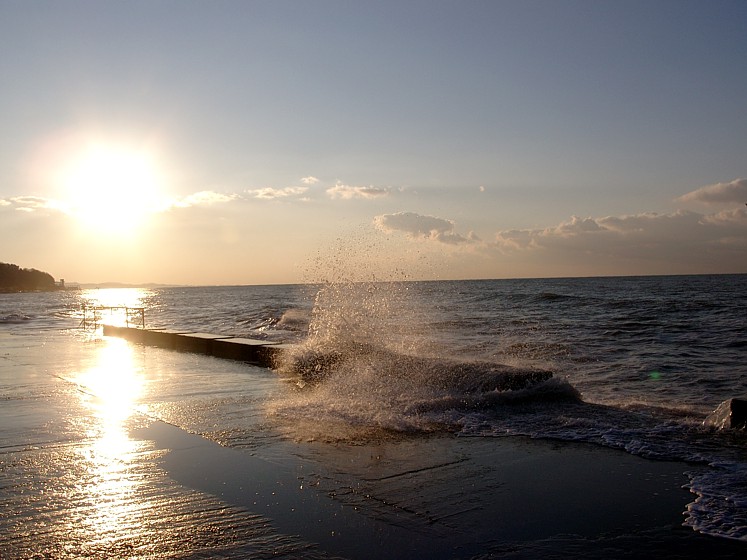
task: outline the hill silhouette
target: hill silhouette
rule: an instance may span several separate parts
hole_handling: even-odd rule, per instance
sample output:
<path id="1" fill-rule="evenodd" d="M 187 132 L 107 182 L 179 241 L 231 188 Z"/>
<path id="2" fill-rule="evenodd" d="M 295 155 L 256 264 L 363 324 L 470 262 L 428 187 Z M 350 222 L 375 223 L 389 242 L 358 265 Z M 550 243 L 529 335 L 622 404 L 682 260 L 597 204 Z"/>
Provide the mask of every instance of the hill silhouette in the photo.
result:
<path id="1" fill-rule="evenodd" d="M 54 279 L 50 274 L 39 270 L 22 268 L 14 264 L 0 262 L 0 292 L 39 291 L 52 291 L 57 289 Z"/>

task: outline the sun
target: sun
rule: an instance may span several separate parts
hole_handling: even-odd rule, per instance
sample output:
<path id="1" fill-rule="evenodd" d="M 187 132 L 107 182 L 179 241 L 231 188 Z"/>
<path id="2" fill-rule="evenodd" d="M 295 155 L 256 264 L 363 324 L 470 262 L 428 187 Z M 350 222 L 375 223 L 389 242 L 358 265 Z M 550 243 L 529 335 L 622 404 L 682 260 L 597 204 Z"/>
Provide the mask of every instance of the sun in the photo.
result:
<path id="1" fill-rule="evenodd" d="M 89 146 L 70 162 L 64 175 L 63 183 L 68 211 L 84 228 L 100 234 L 131 237 L 151 215 L 163 208 L 163 181 L 157 165 L 152 156 L 146 152 L 112 144 L 96 144 Z"/>

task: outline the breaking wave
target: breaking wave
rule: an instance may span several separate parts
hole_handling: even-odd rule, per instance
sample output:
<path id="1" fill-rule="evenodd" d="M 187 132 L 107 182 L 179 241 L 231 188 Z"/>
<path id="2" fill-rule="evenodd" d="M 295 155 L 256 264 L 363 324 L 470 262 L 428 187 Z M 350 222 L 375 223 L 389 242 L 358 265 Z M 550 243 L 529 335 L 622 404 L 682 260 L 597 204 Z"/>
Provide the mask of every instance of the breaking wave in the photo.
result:
<path id="1" fill-rule="evenodd" d="M 423 331 L 422 314 L 427 312 L 411 293 L 408 284 L 397 282 L 351 282 L 323 284 L 317 292 L 308 328 L 308 336 L 277 363 L 277 371 L 296 384 L 297 391 L 270 404 L 272 414 L 285 420 L 296 438 L 352 440 L 370 432 L 409 432 L 460 429 L 464 415 L 477 411 L 535 401 L 580 401 L 580 395 L 567 381 L 557 378 L 551 370 L 517 366 L 438 354 L 438 344 Z"/>
<path id="2" fill-rule="evenodd" d="M 267 405 L 276 427 L 295 440 L 355 443 L 447 430 L 463 437 L 523 436 L 594 444 L 654 460 L 686 462 L 694 501 L 688 505 L 683 524 L 706 534 L 747 541 L 744 435 L 719 432 L 702 424 L 704 418 L 701 389 L 693 391 L 672 372 L 684 353 L 671 354 L 674 320 L 657 318 L 648 300 L 605 303 L 589 292 L 584 304 L 595 309 L 593 329 L 588 327 L 588 316 L 578 311 L 575 299 L 554 290 L 532 292 L 515 283 L 501 293 L 475 284 L 476 293 L 449 292 L 445 283 L 436 297 L 427 285 L 349 276 L 319 282 L 305 336 L 277 367 L 293 388 Z M 654 365 L 629 361 L 628 349 L 652 340 L 666 342 L 665 350 L 656 352 Z M 349 254 L 338 257 L 321 270 L 337 270 L 341 263 L 367 271 L 367 267 Z M 672 393 L 662 400 L 660 378 L 666 375 Z M 560 306 L 563 326 L 551 319 Z M 576 386 L 591 392 L 584 401 Z M 726 332 L 729 343 L 741 343 Z M 560 368 L 564 368 L 574 381 L 570 383 Z M 709 371 L 708 379 L 723 380 Z M 705 357 L 699 363 L 711 364 Z"/>

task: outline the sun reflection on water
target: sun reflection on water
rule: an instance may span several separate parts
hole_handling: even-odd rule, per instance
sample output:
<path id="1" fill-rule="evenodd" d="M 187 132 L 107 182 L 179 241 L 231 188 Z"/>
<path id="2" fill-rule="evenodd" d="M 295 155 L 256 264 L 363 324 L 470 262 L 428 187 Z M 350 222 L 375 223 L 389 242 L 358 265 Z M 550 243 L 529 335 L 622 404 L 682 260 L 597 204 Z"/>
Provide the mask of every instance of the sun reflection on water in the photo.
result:
<path id="1" fill-rule="evenodd" d="M 84 319 L 94 324 L 105 324 L 117 326 L 128 326 L 132 323 L 137 324 L 144 323 L 144 316 L 133 310 L 144 309 L 148 306 L 148 301 L 155 293 L 151 290 L 137 288 L 97 288 L 84 291 L 81 295 L 81 301 L 84 311 Z"/>
<path id="2" fill-rule="evenodd" d="M 87 418 L 90 423 L 86 430 L 89 444 L 80 449 L 82 466 L 86 477 L 85 493 L 93 514 L 83 520 L 87 530 L 91 532 L 93 542 L 102 545 L 127 536 L 137 530 L 138 520 L 142 513 L 142 505 L 137 495 L 141 480 L 137 474 L 138 454 L 143 452 L 145 443 L 131 438 L 129 434 L 131 419 L 144 392 L 145 384 L 144 373 L 134 358 L 133 349 L 126 341 L 114 338 L 105 338 L 97 354 L 97 360 L 94 366 L 80 374 L 78 382 L 82 389 L 82 398 L 91 415 Z"/>
<path id="3" fill-rule="evenodd" d="M 89 305 L 114 306 L 128 306 L 132 307 L 141 306 L 145 303 L 143 302 L 154 293 L 150 290 L 139 288 L 98 288 L 84 291 L 83 297 Z"/>
<path id="4" fill-rule="evenodd" d="M 102 347 L 98 351 L 95 365 L 80 375 L 77 381 L 84 389 L 89 398 L 88 404 L 99 418 L 107 425 L 120 424 L 130 416 L 144 390 L 145 382 L 143 368 L 135 363 L 132 346 L 125 340 L 112 337 L 106 337 L 101 340 Z"/>

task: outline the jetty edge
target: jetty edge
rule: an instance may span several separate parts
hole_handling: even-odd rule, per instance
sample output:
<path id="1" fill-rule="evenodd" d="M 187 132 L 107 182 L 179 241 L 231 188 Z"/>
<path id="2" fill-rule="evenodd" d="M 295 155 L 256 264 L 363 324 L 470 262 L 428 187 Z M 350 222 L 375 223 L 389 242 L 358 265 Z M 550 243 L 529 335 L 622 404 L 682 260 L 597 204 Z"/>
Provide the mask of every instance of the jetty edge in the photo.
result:
<path id="1" fill-rule="evenodd" d="M 272 341 L 175 329 L 148 329 L 107 325 L 103 325 L 103 335 L 121 338 L 136 343 L 184 352 L 196 353 L 213 356 L 218 358 L 242 361 L 269 368 L 274 368 L 280 356 L 292 349 L 295 345 Z"/>
<path id="2" fill-rule="evenodd" d="M 103 324 L 103 336 L 119 337 L 135 343 L 178 351 L 196 353 L 213 356 L 218 358 L 241 361 L 276 370 L 279 358 L 297 346 L 291 344 L 265 340 L 174 329 L 148 329 L 125 326 L 116 326 Z M 734 430 L 747 432 L 747 395 L 726 399 L 703 421 L 703 425 L 720 430 Z"/>

